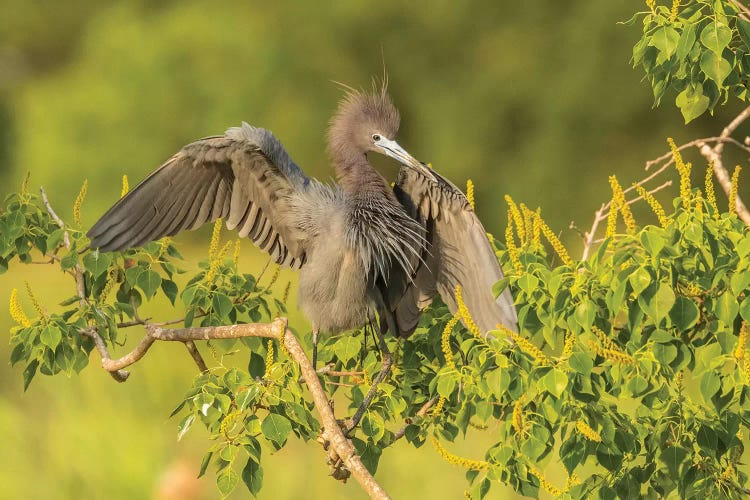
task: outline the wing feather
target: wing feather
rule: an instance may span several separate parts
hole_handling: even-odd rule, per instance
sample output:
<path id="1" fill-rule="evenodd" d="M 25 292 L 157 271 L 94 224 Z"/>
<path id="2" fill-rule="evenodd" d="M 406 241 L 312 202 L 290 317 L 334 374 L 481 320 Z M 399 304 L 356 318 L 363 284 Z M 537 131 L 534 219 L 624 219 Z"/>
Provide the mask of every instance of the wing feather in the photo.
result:
<path id="1" fill-rule="evenodd" d="M 224 217 L 228 228 L 237 229 L 241 237 L 248 237 L 262 249 L 269 252 L 277 263 L 299 268 L 304 261 L 304 243 L 306 236 L 291 217 L 294 196 L 308 187 L 310 180 L 290 158 L 276 138 L 270 132 L 244 124 L 240 127 L 230 129 L 222 136 L 209 137 L 185 146 L 112 207 L 88 232 L 91 247 L 105 251 L 122 250 L 175 234 L 184 229 L 192 229 Z"/>
<path id="2" fill-rule="evenodd" d="M 456 285 L 461 285 L 463 298 L 474 320 L 483 332 L 494 329 L 498 323 L 517 331 L 517 317 L 512 297 L 507 289 L 496 299 L 492 291 L 493 285 L 503 277 L 498 261 L 484 229 L 465 196 L 457 187 L 434 171 L 434 180 L 413 169 L 402 168 L 394 188 L 395 194 L 409 214 L 425 226 L 427 243 L 420 262 L 416 262 L 416 272 L 411 276 L 402 277 L 401 286 L 390 286 L 388 299 L 394 310 L 401 335 L 408 336 L 416 327 L 422 311 L 438 294 L 454 314 L 457 309 L 455 294 Z"/>

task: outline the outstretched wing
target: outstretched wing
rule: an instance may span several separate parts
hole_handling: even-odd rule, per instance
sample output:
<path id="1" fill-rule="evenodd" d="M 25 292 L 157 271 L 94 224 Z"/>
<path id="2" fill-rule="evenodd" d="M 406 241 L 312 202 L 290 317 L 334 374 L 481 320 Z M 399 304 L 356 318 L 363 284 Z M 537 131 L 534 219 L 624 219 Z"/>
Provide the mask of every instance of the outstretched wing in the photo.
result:
<path id="1" fill-rule="evenodd" d="M 493 329 L 499 323 L 517 332 L 517 317 L 511 294 L 507 289 L 495 300 L 492 289 L 493 285 L 503 277 L 498 261 L 484 228 L 471 207 L 465 195 L 452 183 L 433 171 L 434 180 L 413 169 L 402 167 L 394 189 L 395 194 L 410 215 L 425 226 L 427 244 L 415 274 L 389 289 L 388 299 L 395 310 L 396 319 L 401 335 L 409 336 L 416 327 L 422 310 L 438 294 L 454 314 L 457 309 L 455 294 L 456 285 L 461 285 L 463 298 L 474 320 L 483 332 Z"/>
<path id="2" fill-rule="evenodd" d="M 106 251 L 120 250 L 143 245 L 148 242 L 223 218 L 229 229 L 237 229 L 241 237 L 248 237 L 278 263 L 299 268 L 304 261 L 304 234 L 292 222 L 291 205 L 294 194 L 305 189 L 311 181 L 290 158 L 277 139 L 269 131 L 244 124 L 230 129 L 223 135 L 206 138 L 185 146 L 106 212 L 89 231 L 90 247 Z"/>

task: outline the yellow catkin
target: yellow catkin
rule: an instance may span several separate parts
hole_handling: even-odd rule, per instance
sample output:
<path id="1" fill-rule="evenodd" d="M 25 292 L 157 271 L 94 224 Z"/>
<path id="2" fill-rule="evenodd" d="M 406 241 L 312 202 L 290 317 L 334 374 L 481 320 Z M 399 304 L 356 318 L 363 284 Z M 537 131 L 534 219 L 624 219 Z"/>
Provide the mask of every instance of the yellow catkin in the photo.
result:
<path id="1" fill-rule="evenodd" d="M 670 22 L 674 23 L 676 20 L 679 12 L 680 0 L 673 0 L 671 9 L 670 14 Z"/>
<path id="2" fill-rule="evenodd" d="M 745 352 L 742 366 L 744 374 L 745 374 L 746 382 L 749 386 L 750 384 L 750 352 Z"/>
<path id="3" fill-rule="evenodd" d="M 575 343 L 576 337 L 573 332 L 568 332 L 565 338 L 565 341 L 562 353 L 562 358 L 569 358 L 572 354 Z"/>
<path id="4" fill-rule="evenodd" d="M 208 255 L 209 260 L 214 261 L 218 251 L 219 251 L 220 236 L 223 220 L 220 218 L 215 221 L 209 246 Z"/>
<path id="5" fill-rule="evenodd" d="M 117 273 L 114 269 L 110 269 L 109 271 L 107 280 L 100 294 L 99 299 L 101 302 L 105 302 L 118 281 L 117 278 Z"/>
<path id="6" fill-rule="evenodd" d="M 523 412 L 523 407 L 526 397 L 527 396 L 523 395 L 515 402 L 512 415 L 512 423 L 513 427 L 517 434 L 522 435 L 525 433 L 525 422 Z"/>
<path id="7" fill-rule="evenodd" d="M 596 353 L 598 355 L 604 358 L 617 363 L 627 365 L 631 365 L 635 363 L 635 359 L 631 356 L 617 349 L 611 349 L 605 348 L 593 341 L 589 341 L 589 345 Z"/>
<path id="8" fill-rule="evenodd" d="M 655 7 L 656 0 L 645 0 L 645 2 L 647 6 L 652 11 L 654 11 Z"/>
<path id="9" fill-rule="evenodd" d="M 286 286 L 282 295 L 282 303 L 286 304 L 288 300 L 291 286 L 291 281 L 288 281 Z"/>
<path id="10" fill-rule="evenodd" d="M 729 480 L 734 476 L 735 470 L 734 466 L 731 462 L 724 470 L 721 475 L 721 478 L 725 480 Z"/>
<path id="11" fill-rule="evenodd" d="M 20 195 L 23 200 L 26 201 L 29 193 L 28 188 L 31 174 L 29 170 L 24 177 L 23 182 L 22 180 Z"/>
<path id="12" fill-rule="evenodd" d="M 663 206 L 659 202 L 655 197 L 644 188 L 640 185 L 636 184 L 632 184 L 638 193 L 647 203 L 650 207 L 657 218 L 661 227 L 666 227 L 669 222 L 669 220 L 665 213 Z"/>
<path id="13" fill-rule="evenodd" d="M 469 203 L 473 211 L 475 209 L 474 186 L 472 179 L 468 179 L 466 185 L 466 196 Z"/>
<path id="14" fill-rule="evenodd" d="M 713 182 L 713 164 L 711 163 L 707 168 L 705 178 L 704 187 L 706 195 L 706 200 L 708 204 L 713 210 L 713 215 L 714 219 L 718 219 L 719 215 L 719 212 L 717 204 L 715 190 Z"/>
<path id="15" fill-rule="evenodd" d="M 614 196 L 610 203 L 610 207 L 607 219 L 607 225 L 605 234 L 605 238 L 611 238 L 615 236 L 616 232 L 617 221 L 617 217 L 619 212 L 619 202 Z"/>
<path id="16" fill-rule="evenodd" d="M 129 183 L 127 175 L 123 175 L 122 178 L 121 198 L 128 194 L 129 190 Z"/>
<path id="17" fill-rule="evenodd" d="M 680 176 L 680 195 L 682 202 L 683 208 L 688 209 L 690 206 L 690 198 L 691 186 L 690 177 L 691 163 L 685 163 L 676 144 L 672 138 L 668 138 L 667 140 L 671 150 L 676 168 Z"/>
<path id="18" fill-rule="evenodd" d="M 739 177 L 742 167 L 738 165 L 735 168 L 731 177 L 731 184 L 729 198 L 729 213 L 735 213 L 736 211 Z"/>
<path id="19" fill-rule="evenodd" d="M 265 376 L 269 375 L 271 368 L 274 362 L 274 347 L 273 340 L 269 339 L 267 343 L 267 355 L 265 361 Z"/>
<path id="20" fill-rule="evenodd" d="M 447 399 L 441 396 L 438 400 L 431 413 L 432 416 L 438 416 L 442 411 L 444 407 L 446 400 Z"/>
<path id="21" fill-rule="evenodd" d="M 86 195 L 88 182 L 85 179 L 81 188 L 74 202 L 73 207 L 73 216 L 75 224 L 79 226 L 81 225 L 81 207 Z"/>
<path id="22" fill-rule="evenodd" d="M 536 217 L 539 222 L 542 233 L 560 258 L 564 265 L 572 265 L 573 263 L 572 259 L 571 259 L 567 250 L 562 243 L 540 216 Z"/>
<path id="23" fill-rule="evenodd" d="M 541 207 L 538 207 L 534 214 L 532 233 L 533 237 L 533 242 L 535 246 L 541 246 L 541 223 L 540 225 L 541 217 Z"/>
<path id="24" fill-rule="evenodd" d="M 215 253 L 214 257 L 211 259 L 208 271 L 205 278 L 207 282 L 212 282 L 216 275 L 220 266 L 223 261 L 225 256 L 229 249 L 232 244 L 230 241 L 227 241 L 223 247 Z"/>
<path id="25" fill-rule="evenodd" d="M 266 289 L 270 289 L 276 282 L 277 281 L 280 274 L 281 266 L 276 266 L 276 268 L 274 274 L 273 274 L 269 283 L 266 287 Z"/>
<path id="26" fill-rule="evenodd" d="M 561 489 L 556 487 L 549 482 L 544 476 L 540 470 L 534 467 L 530 467 L 529 470 L 540 482 L 540 487 L 545 491 L 555 497 L 560 496 L 564 493 Z"/>
<path id="27" fill-rule="evenodd" d="M 17 323 L 22 326 L 26 328 L 30 327 L 31 324 L 22 307 L 20 304 L 18 297 L 18 289 L 13 289 L 10 294 L 9 309 L 11 318 Z"/>
<path id="28" fill-rule="evenodd" d="M 520 203 L 519 207 L 523 216 L 523 224 L 525 228 L 525 239 L 526 243 L 534 242 L 534 225 L 535 213 L 528 208 L 524 203 Z"/>
<path id="29" fill-rule="evenodd" d="M 576 423 L 576 428 L 579 433 L 588 439 L 595 442 L 601 442 L 601 437 L 599 433 L 598 433 L 585 422 L 582 420 L 578 420 Z"/>
<path id="30" fill-rule="evenodd" d="M 518 207 L 511 197 L 506 194 L 504 198 L 509 208 L 509 212 L 512 216 L 516 229 L 516 233 L 522 245 L 524 243 L 525 231 L 523 218 L 521 213 Z"/>
<path id="31" fill-rule="evenodd" d="M 541 365 L 549 365 L 549 360 L 543 352 L 526 338 L 517 333 L 510 330 L 502 325 L 498 324 L 495 326 L 502 331 L 516 343 L 519 348 L 528 354 Z"/>
<path id="32" fill-rule="evenodd" d="M 233 257 L 232 259 L 234 267 L 237 268 L 238 266 L 240 254 L 241 246 L 241 240 L 238 238 L 235 242 L 234 246 Z"/>
<path id="33" fill-rule="evenodd" d="M 455 291 L 455 296 L 458 308 L 458 311 L 457 311 L 469 332 L 475 337 L 481 340 L 485 340 L 480 329 L 473 319 L 468 308 L 463 299 L 462 294 L 462 289 L 460 285 L 457 285 Z"/>
<path id="34" fill-rule="evenodd" d="M 618 350 L 618 347 L 611 338 L 600 329 L 596 326 L 592 326 L 591 329 L 592 331 L 603 345 L 605 349 Z"/>
<path id="35" fill-rule="evenodd" d="M 609 181 L 613 194 L 613 199 L 617 201 L 617 205 L 619 210 L 622 215 L 626 227 L 626 231 L 630 234 L 634 234 L 636 230 L 636 224 L 631 210 L 625 198 L 624 192 L 615 175 L 609 176 Z"/>
<path id="36" fill-rule="evenodd" d="M 519 251 L 515 243 L 512 227 L 512 216 L 510 212 L 508 212 L 508 222 L 505 231 L 506 248 L 512 264 L 516 272 L 519 274 L 523 274 L 523 266 L 520 260 Z"/>
<path id="37" fill-rule="evenodd" d="M 701 191 L 699 190 L 698 190 L 694 203 L 696 213 L 698 214 L 702 214 L 703 212 L 704 206 L 704 202 Z"/>
<path id="38" fill-rule="evenodd" d="M 740 332 L 738 338 L 737 345 L 734 351 L 734 356 L 737 361 L 740 362 L 744 360 L 746 351 L 746 347 L 748 339 L 748 323 L 743 321 L 741 327 Z"/>
<path id="39" fill-rule="evenodd" d="M 568 491 L 573 487 L 579 484 L 582 484 L 580 478 L 574 473 L 569 476 L 568 477 L 566 481 L 565 491 L 567 492 Z"/>
<path id="40" fill-rule="evenodd" d="M 444 355 L 446 366 L 453 368 L 455 367 L 455 363 L 453 359 L 453 354 L 450 345 L 450 338 L 453 330 L 459 319 L 459 314 L 457 311 L 446 324 L 441 336 L 441 349 Z"/>
<path id="41" fill-rule="evenodd" d="M 47 314 L 38 299 L 33 292 L 30 285 L 28 281 L 25 281 L 25 286 L 27 294 L 33 306 L 39 317 L 46 321 L 47 318 Z"/>
<path id="42" fill-rule="evenodd" d="M 457 465 L 470 470 L 488 470 L 490 466 L 489 462 L 473 460 L 457 456 L 446 450 L 435 436 L 432 436 L 432 443 L 439 455 L 446 461 L 452 464 Z"/>

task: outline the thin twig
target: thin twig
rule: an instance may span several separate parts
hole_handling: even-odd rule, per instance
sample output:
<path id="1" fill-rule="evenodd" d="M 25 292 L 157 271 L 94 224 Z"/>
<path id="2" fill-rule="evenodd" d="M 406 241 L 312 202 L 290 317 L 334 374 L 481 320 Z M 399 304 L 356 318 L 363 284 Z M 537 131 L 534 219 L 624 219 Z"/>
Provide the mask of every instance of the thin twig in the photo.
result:
<path id="1" fill-rule="evenodd" d="M 79 333 L 92 339 L 99 354 L 102 359 L 102 366 L 106 369 L 105 364 L 105 360 L 111 360 L 106 344 L 95 328 L 91 327 L 79 330 Z M 129 372 L 121 369 L 117 369 L 113 370 L 107 370 L 114 379 L 119 382 L 125 382 L 129 376 Z"/>
<path id="2" fill-rule="evenodd" d="M 394 437 L 389 444 L 389 446 L 398 440 L 404 437 L 406 430 L 406 428 L 417 419 L 413 417 L 405 419 L 404 425 L 394 433 Z M 433 397 L 426 402 L 417 412 L 414 416 L 420 418 L 426 415 L 431 408 L 437 401 L 439 397 Z"/>
<path id="3" fill-rule="evenodd" d="M 184 344 L 193 359 L 198 367 L 201 373 L 208 371 L 208 368 L 202 356 L 198 350 L 197 347 L 193 341 L 186 341 Z"/>

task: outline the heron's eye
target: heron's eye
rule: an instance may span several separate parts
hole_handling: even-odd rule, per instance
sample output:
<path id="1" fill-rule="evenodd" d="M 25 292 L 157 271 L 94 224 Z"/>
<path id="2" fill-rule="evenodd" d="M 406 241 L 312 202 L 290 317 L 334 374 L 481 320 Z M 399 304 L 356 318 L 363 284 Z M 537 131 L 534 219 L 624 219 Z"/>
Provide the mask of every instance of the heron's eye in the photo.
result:
<path id="1" fill-rule="evenodd" d="M 377 142 L 380 141 L 381 137 L 379 134 L 373 134 L 372 137 L 373 141 Z"/>

